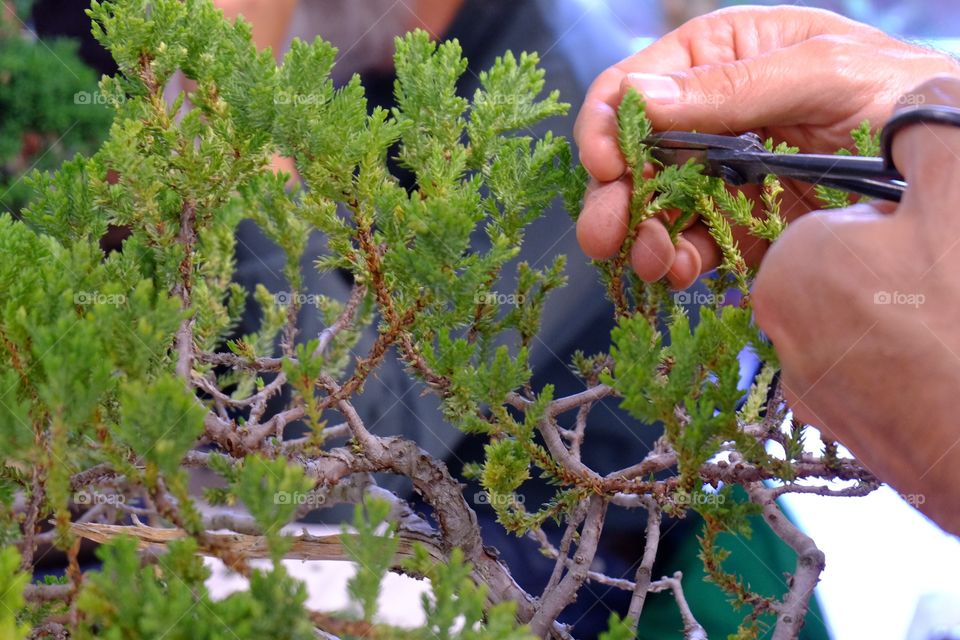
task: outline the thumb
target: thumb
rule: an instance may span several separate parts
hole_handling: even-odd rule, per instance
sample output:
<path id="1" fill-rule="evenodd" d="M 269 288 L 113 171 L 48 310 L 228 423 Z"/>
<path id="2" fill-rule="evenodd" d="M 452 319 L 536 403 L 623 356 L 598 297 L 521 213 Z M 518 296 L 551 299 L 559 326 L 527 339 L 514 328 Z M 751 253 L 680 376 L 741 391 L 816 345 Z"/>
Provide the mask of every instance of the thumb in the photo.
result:
<path id="1" fill-rule="evenodd" d="M 903 199 L 907 210 L 923 210 L 930 203 L 949 203 L 949 213 L 952 217 L 960 200 L 960 127 L 926 122 L 908 125 L 894 133 L 892 148 L 894 163 L 909 184 Z M 927 81 L 901 98 L 896 112 L 900 113 L 937 105 L 960 108 L 960 78 L 941 76 Z"/>
<path id="2" fill-rule="evenodd" d="M 850 46 L 839 36 L 818 36 L 793 45 L 751 58 L 692 67 L 688 70 L 660 75 L 643 73 L 627 74 L 620 85 L 622 93 L 633 87 L 646 98 L 648 116 L 656 130 L 694 130 L 706 133 L 740 132 L 774 125 L 825 124 L 837 121 L 838 109 L 856 109 L 847 98 L 851 92 L 858 93 L 859 87 L 851 84 L 851 73 L 839 74 L 834 67 L 838 49 Z"/>

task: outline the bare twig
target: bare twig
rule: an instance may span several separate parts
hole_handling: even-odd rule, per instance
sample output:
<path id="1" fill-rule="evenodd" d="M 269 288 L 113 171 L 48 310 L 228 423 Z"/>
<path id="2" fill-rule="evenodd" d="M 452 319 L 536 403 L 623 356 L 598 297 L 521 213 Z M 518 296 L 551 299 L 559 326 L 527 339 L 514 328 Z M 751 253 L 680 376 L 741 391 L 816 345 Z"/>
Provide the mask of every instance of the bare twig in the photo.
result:
<path id="1" fill-rule="evenodd" d="M 659 544 L 661 527 L 661 513 L 659 505 L 651 497 L 644 497 L 643 502 L 648 512 L 645 545 L 641 561 L 635 576 L 635 585 L 627 617 L 631 620 L 635 630 L 639 620 L 651 582 L 653 566 L 656 559 Z"/>
<path id="2" fill-rule="evenodd" d="M 337 335 L 350 326 L 353 322 L 360 304 L 366 296 L 367 290 L 365 286 L 358 284 L 353 287 L 350 297 L 344 307 L 337 319 L 328 327 L 320 333 L 317 347 L 315 353 L 319 355 L 324 353 Z"/>
<path id="3" fill-rule="evenodd" d="M 211 364 L 215 366 L 226 366 L 231 368 L 255 372 L 262 372 L 281 371 L 284 358 L 264 357 L 251 359 L 242 357 L 232 353 L 221 353 L 197 352 L 197 360 L 206 364 Z"/>
<path id="4" fill-rule="evenodd" d="M 771 495 L 774 499 L 788 493 L 799 494 L 811 494 L 823 496 L 842 497 L 860 497 L 868 495 L 879 488 L 880 484 L 872 482 L 858 482 L 857 484 L 847 487 L 836 488 L 826 484 L 810 485 L 801 485 L 794 482 L 786 483 L 771 489 Z"/>
<path id="5" fill-rule="evenodd" d="M 37 603 L 60 601 L 66 600 L 71 594 L 73 586 L 69 584 L 39 584 L 31 583 L 24 586 L 23 596 L 27 601 Z"/>
<path id="6" fill-rule="evenodd" d="M 20 547 L 22 556 L 21 561 L 21 570 L 26 571 L 32 571 L 33 560 L 36 547 L 36 538 L 40 506 L 44 498 L 43 477 L 43 470 L 40 464 L 33 468 L 29 501 L 23 528 L 23 541 Z"/>
<path id="7" fill-rule="evenodd" d="M 548 552 L 552 554 L 557 560 L 548 583 L 543 592 L 542 598 L 554 589 L 559 582 L 563 574 L 569 555 L 569 549 L 574 536 L 576 532 L 586 515 L 586 506 L 582 504 L 577 506 L 569 516 L 567 526 L 562 537 L 559 550 L 555 549 L 549 543 L 546 539 L 547 545 L 544 545 Z"/>
<path id="8" fill-rule="evenodd" d="M 575 427 L 569 440 L 571 453 L 578 461 L 581 457 L 581 448 L 585 435 L 587 424 L 587 418 L 593 405 L 593 402 L 586 402 L 579 407 L 576 417 Z"/>
<path id="9" fill-rule="evenodd" d="M 684 595 L 682 588 L 682 573 L 678 571 L 674 573 L 672 577 L 664 577 L 659 580 L 657 586 L 651 588 L 651 591 L 662 591 L 668 588 L 672 590 L 675 599 L 679 608 L 684 625 L 684 636 L 685 640 L 709 640 L 705 630 L 696 620 Z"/>
<path id="10" fill-rule="evenodd" d="M 766 488 L 760 483 L 754 483 L 746 487 L 751 499 L 761 506 L 765 520 L 772 530 L 792 548 L 797 555 L 796 571 L 788 580 L 788 590 L 777 607 L 777 621 L 773 635 L 773 640 L 790 640 L 797 638 L 804 624 L 809 605 L 809 600 L 825 566 L 825 556 L 810 537 L 805 534 L 786 517 L 777 505 L 772 491 Z"/>
<path id="11" fill-rule="evenodd" d="M 188 200 L 183 205 L 181 212 L 179 234 L 177 240 L 183 251 L 183 256 L 179 268 L 179 278 L 173 289 L 173 295 L 181 300 L 181 309 L 187 312 L 191 303 L 191 299 L 194 246 L 197 240 L 196 227 L 196 208 L 194 203 Z M 175 348 L 178 354 L 176 370 L 177 374 L 186 381 L 189 381 L 195 350 L 193 342 L 193 328 L 195 319 L 192 313 L 182 320 L 175 335 Z"/>
<path id="12" fill-rule="evenodd" d="M 99 543 L 106 543 L 119 536 L 131 536 L 136 538 L 141 549 L 165 546 L 171 542 L 189 536 L 181 528 L 161 528 L 145 526 L 115 525 L 88 523 L 71 523 L 71 529 L 76 535 Z M 270 551 L 265 537 L 261 535 L 251 535 L 237 532 L 225 533 L 213 533 L 208 531 L 198 550 L 204 555 L 220 558 L 225 550 L 248 559 L 270 558 Z M 349 561 L 350 557 L 343 547 L 343 534 L 336 534 L 317 536 L 304 531 L 291 537 L 291 546 L 284 558 L 308 561 Z M 398 569 L 403 559 L 413 557 L 415 544 L 422 544 L 434 560 L 445 563 L 447 557 L 440 547 L 439 538 L 425 536 L 408 531 L 398 532 L 399 543 L 393 566 Z M 53 585 L 69 589 L 70 585 Z"/>
<path id="13" fill-rule="evenodd" d="M 39 639 L 67 640 L 70 636 L 65 626 L 58 622 L 46 621 L 32 629 L 29 636 L 30 640 Z"/>
<path id="14" fill-rule="evenodd" d="M 530 623 L 531 631 L 543 637 L 552 627 L 557 618 L 566 606 L 576 598 L 576 594 L 586 578 L 595 555 L 607 507 L 606 501 L 599 496 L 592 496 L 588 502 L 587 513 L 576 552 L 568 572 L 555 588 L 541 599 L 540 605 Z"/>

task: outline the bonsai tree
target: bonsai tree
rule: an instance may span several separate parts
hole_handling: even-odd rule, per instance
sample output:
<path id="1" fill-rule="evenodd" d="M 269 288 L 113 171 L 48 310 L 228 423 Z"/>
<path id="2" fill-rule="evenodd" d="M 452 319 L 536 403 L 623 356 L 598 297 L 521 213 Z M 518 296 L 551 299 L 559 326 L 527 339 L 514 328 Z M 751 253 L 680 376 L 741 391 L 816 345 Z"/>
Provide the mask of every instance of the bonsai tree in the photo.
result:
<path id="1" fill-rule="evenodd" d="M 328 77 L 337 52 L 323 41 L 294 42 L 280 65 L 251 44 L 249 24 L 227 22 L 208 0 L 111 0 L 91 5 L 95 36 L 112 51 L 121 72 L 99 85 L 115 112 L 109 137 L 95 154 L 66 162 L 56 173 L 33 175 L 35 194 L 19 220 L 0 218 L 0 580 L 0 637 L 218 638 L 409 637 L 572 637 L 558 618 L 588 580 L 626 590 L 633 596 L 626 617 L 612 616 L 608 638 L 632 638 L 649 592 L 672 591 L 686 638 L 706 638 L 679 574 L 653 576 L 662 518 L 698 511 L 705 521 L 701 555 L 706 573 L 746 614 L 737 637 L 797 638 L 825 559 L 813 541 L 786 519 L 775 499 L 786 492 L 860 496 L 878 486 L 875 478 L 831 443 L 818 455 L 804 451 L 804 426 L 789 420 L 776 381 L 776 355 L 750 322 L 750 271 L 731 236 L 731 222 L 771 241 L 783 230 L 775 177 L 763 183 L 762 212 L 692 164 L 641 177 L 651 152 L 641 142 L 651 131 L 640 96 L 629 94 L 620 108 L 621 148 L 634 174 L 631 226 L 671 208 L 682 212 L 669 228 L 674 235 L 691 216 L 702 215 L 725 258 L 712 287 L 717 294 L 694 327 L 663 284 L 644 285 L 627 268 L 629 241 L 614 259 L 596 264 L 617 321 L 608 353 L 579 354 L 571 364 L 585 384 L 583 392 L 559 397 L 550 385 L 534 389 L 527 357 L 548 295 L 563 284 L 564 256 L 543 270 L 515 260 L 528 225 L 557 196 L 577 213 L 586 181 L 563 138 L 522 135 L 532 123 L 567 112 L 556 93 L 545 96 L 536 54 L 504 55 L 486 72 L 472 101 L 457 96 L 454 85 L 467 66 L 455 41 L 436 45 L 421 31 L 396 40 L 396 109 L 369 111 L 358 77 L 336 90 Z M 426 391 L 437 395 L 448 427 L 486 437 L 485 459 L 469 467 L 507 531 L 535 539 L 556 567 L 543 593 L 527 593 L 484 540 L 460 479 L 409 439 L 374 435 L 354 400 L 385 359 L 397 356 Z M 301 297 L 256 289 L 263 317 L 259 331 L 229 340 L 244 304 L 245 292 L 233 281 L 235 227 L 250 218 L 285 252 L 288 292 L 302 291 L 300 264 L 308 233 L 322 231 L 329 247 L 315 268 L 346 270 L 355 282 L 349 298 L 317 301 L 327 325 L 320 335 L 297 338 Z M 796 567 L 783 594 L 755 594 L 743 578 L 726 571 L 719 535 L 747 532 L 754 513 L 796 552 Z M 613 473 L 600 474 L 582 461 L 596 402 L 613 397 L 643 425 L 663 423 L 663 435 L 648 455 Z M 283 558 L 353 560 L 358 569 L 348 588 L 357 606 L 352 614 L 307 609 L 305 587 L 284 571 Z M 647 523 L 642 562 L 633 579 L 616 579 L 590 569 L 608 510 L 632 510 Z M 403 631 L 378 622 L 376 598 L 388 570 L 431 578 L 424 628 Z M 283 528 L 309 511 L 354 502 L 355 516 L 340 535 L 320 537 Z M 201 556 L 213 556 L 250 580 L 250 590 L 212 601 Z M 371 480 L 374 472 L 406 477 L 433 513 L 424 515 Z M 52 545 L 66 553 L 64 577 L 30 582 L 40 545 Z M 752 348 L 765 364 L 748 392 L 740 390 L 738 353 Z M 304 186 L 292 189 L 268 168 L 274 152 L 294 158 Z M 178 69 L 196 85 L 182 118 L 186 95 L 168 105 L 162 91 Z M 556 494 L 542 505 L 518 498 L 535 473 L 551 482 Z M 110 224 L 132 230 L 120 250 L 104 255 L 98 243 Z M 208 469 L 224 481 L 198 496 L 187 483 L 194 469 Z M 505 270 L 516 273 L 515 305 L 501 307 L 495 288 Z M 83 571 L 77 556 L 83 539 L 99 542 L 100 568 Z M 402 188 L 386 166 L 391 155 L 416 178 L 413 190 Z M 353 351 L 365 326 L 378 336 L 368 352 Z M 816 478 L 850 480 L 844 489 L 803 481 Z M 565 524 L 557 540 L 543 530 L 548 518 Z M 730 288 L 741 293 L 738 305 L 719 304 Z M 874 140 L 865 126 L 857 138 L 867 153 Z M 306 436 L 288 437 L 285 426 L 302 423 Z M 490 240 L 486 251 L 470 245 L 478 232 Z M 255 558 L 270 559 L 269 569 L 253 568 Z"/>

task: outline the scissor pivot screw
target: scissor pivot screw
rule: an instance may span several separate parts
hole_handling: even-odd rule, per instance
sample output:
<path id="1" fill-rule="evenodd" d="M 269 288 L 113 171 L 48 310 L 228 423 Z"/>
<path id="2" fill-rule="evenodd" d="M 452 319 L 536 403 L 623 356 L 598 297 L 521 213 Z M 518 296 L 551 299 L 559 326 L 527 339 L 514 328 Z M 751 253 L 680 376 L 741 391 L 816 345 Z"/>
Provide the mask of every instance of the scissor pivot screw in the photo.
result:
<path id="1" fill-rule="evenodd" d="M 720 168 L 720 177 L 726 182 L 734 186 L 739 186 L 745 184 L 746 182 L 745 178 L 736 170 L 731 167 L 725 165 Z"/>
<path id="2" fill-rule="evenodd" d="M 740 137 L 750 140 L 760 147 L 764 147 L 763 139 L 759 135 L 754 132 L 747 132 Z"/>

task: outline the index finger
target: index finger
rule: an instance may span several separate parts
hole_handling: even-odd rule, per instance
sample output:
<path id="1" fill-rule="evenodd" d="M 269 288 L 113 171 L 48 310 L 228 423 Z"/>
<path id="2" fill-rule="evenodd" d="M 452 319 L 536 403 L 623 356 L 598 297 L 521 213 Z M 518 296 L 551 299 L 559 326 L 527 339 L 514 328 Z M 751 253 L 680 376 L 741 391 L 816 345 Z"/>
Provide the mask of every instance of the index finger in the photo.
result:
<path id="1" fill-rule="evenodd" d="M 607 69 L 593 82 L 586 95 L 574 128 L 574 136 L 580 151 L 580 160 L 589 173 L 602 183 L 618 179 L 627 169 L 618 146 L 616 109 L 620 102 L 622 83 L 627 74 L 640 72 L 654 76 L 682 72 L 695 67 L 743 60 L 796 44 L 818 35 L 848 33 L 867 27 L 826 10 L 792 7 L 731 7 L 694 19 L 671 32 L 644 49 Z"/>
<path id="2" fill-rule="evenodd" d="M 644 69 L 654 73 L 662 73 L 689 68 L 691 64 L 689 53 L 678 43 L 675 31 L 636 54 L 612 66 L 599 75 L 589 88 L 574 127 L 574 137 L 578 145 L 581 163 L 593 177 L 602 182 L 608 182 L 618 179 L 626 170 L 626 165 L 618 146 L 616 109 L 620 102 L 621 84 L 626 75 L 636 69 Z"/>

